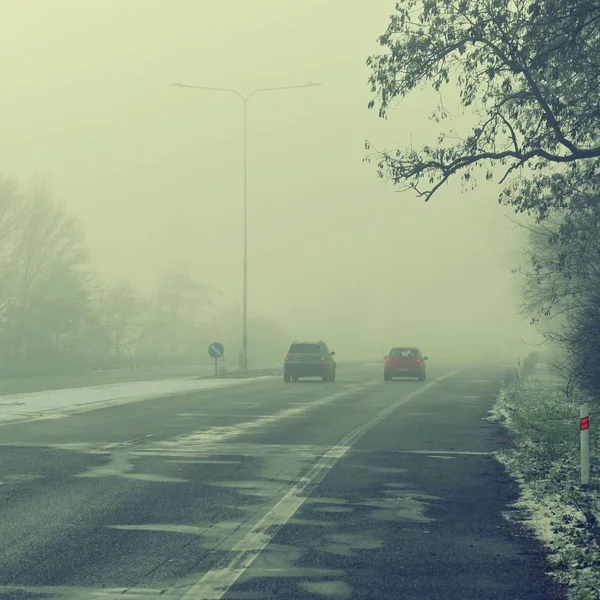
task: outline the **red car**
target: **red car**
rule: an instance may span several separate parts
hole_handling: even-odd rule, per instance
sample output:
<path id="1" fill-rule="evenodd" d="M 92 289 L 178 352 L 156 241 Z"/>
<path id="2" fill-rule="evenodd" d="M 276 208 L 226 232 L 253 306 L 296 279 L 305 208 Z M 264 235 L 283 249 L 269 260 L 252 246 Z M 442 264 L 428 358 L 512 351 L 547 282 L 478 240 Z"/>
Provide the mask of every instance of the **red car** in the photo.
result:
<path id="1" fill-rule="evenodd" d="M 384 357 L 385 362 L 384 367 L 384 381 L 390 381 L 395 377 L 414 377 L 423 382 L 426 378 L 426 366 L 427 356 L 423 356 L 419 348 L 413 347 L 393 347 L 390 351 L 388 356 Z"/>

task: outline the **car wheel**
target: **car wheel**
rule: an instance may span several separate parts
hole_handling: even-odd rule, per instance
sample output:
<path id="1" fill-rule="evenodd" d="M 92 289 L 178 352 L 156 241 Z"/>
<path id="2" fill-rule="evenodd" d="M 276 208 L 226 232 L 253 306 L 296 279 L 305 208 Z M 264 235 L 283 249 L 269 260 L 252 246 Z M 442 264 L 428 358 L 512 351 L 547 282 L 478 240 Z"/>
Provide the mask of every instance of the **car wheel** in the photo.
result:
<path id="1" fill-rule="evenodd" d="M 335 382 L 336 378 L 336 373 L 335 369 L 334 369 L 330 378 L 331 383 L 332 382 Z"/>
<path id="2" fill-rule="evenodd" d="M 421 381 L 425 381 L 426 377 L 427 376 L 423 373 L 424 374 L 419 375 L 418 380 Z"/>
<path id="3" fill-rule="evenodd" d="M 390 381 L 392 380 L 392 376 L 386 373 L 384 373 L 384 381 Z"/>
<path id="4" fill-rule="evenodd" d="M 299 378 L 300 377 L 293 377 L 292 380 L 294 382 L 298 382 Z"/>
<path id="5" fill-rule="evenodd" d="M 284 375 L 284 382 L 286 382 L 286 383 L 290 382 L 291 378 L 289 375 Z"/>

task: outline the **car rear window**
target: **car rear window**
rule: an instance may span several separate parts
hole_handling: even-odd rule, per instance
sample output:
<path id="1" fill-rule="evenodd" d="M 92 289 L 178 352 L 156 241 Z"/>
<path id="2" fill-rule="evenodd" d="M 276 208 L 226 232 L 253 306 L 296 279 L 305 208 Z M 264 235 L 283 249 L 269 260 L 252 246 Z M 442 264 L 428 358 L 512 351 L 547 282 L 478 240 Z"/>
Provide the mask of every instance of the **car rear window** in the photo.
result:
<path id="1" fill-rule="evenodd" d="M 294 344 L 290 347 L 289 354 L 300 354 L 307 353 L 320 354 L 321 349 L 319 344 L 311 344 L 308 343 L 304 344 Z"/>
<path id="2" fill-rule="evenodd" d="M 393 348 L 390 353 L 391 356 L 399 357 L 416 358 L 420 356 L 419 350 L 415 348 Z"/>

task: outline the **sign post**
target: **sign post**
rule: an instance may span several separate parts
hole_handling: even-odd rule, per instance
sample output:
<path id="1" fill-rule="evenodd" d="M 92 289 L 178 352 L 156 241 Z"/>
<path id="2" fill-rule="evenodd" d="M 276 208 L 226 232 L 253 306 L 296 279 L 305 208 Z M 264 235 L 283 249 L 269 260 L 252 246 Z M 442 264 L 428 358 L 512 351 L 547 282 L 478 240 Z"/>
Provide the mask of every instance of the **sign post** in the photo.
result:
<path id="1" fill-rule="evenodd" d="M 209 345 L 208 350 L 209 356 L 214 359 L 215 363 L 215 379 L 218 375 L 218 359 L 224 355 L 224 347 L 221 343 L 217 342 L 213 342 L 213 343 Z"/>
<path id="2" fill-rule="evenodd" d="M 590 424 L 589 419 L 589 408 L 587 403 L 580 406 L 580 450 L 581 486 L 588 486 L 590 479 L 590 435 L 589 428 Z"/>

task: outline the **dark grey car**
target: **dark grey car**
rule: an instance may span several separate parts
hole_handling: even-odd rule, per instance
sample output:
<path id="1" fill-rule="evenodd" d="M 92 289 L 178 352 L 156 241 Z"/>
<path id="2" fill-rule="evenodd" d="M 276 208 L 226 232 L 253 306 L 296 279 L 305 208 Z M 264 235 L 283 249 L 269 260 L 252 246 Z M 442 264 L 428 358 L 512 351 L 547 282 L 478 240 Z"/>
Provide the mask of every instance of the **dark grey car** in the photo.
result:
<path id="1" fill-rule="evenodd" d="M 319 377 L 324 381 L 335 382 L 336 368 L 336 363 L 333 357 L 336 352 L 330 352 L 324 341 L 314 342 L 300 342 L 294 341 L 291 345 L 286 356 L 284 364 L 284 382 L 296 381 L 301 377 Z"/>

